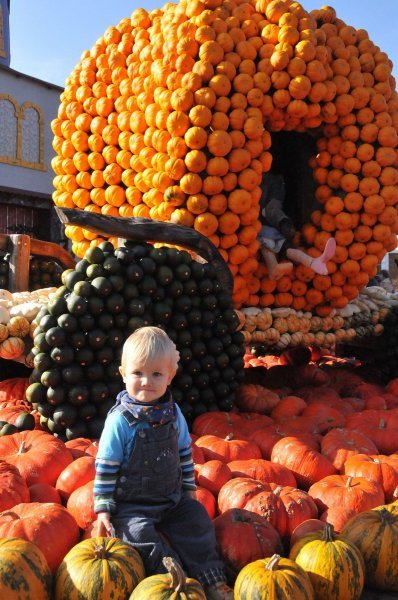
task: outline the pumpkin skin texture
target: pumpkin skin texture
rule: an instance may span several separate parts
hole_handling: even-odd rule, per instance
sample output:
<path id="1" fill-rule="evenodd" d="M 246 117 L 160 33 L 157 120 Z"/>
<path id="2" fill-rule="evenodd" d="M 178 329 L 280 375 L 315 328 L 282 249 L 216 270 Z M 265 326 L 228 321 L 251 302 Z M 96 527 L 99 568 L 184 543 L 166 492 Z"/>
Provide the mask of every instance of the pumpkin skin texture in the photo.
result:
<path id="1" fill-rule="evenodd" d="M 263 482 L 274 483 L 283 486 L 287 486 L 296 487 L 296 481 L 292 472 L 282 465 L 273 463 L 264 459 L 249 459 L 242 461 L 233 461 L 227 464 L 233 477 L 249 477 Z"/>
<path id="2" fill-rule="evenodd" d="M 290 486 L 282 486 L 272 483 L 266 483 L 253 479 L 241 477 L 236 477 L 228 482 L 222 487 L 218 496 L 218 512 L 223 513 L 232 508 L 238 508 L 245 509 L 265 517 L 276 529 L 282 538 L 290 536 L 296 526 L 303 521 L 318 516 L 318 511 L 315 503 L 306 492 Z"/>
<path id="3" fill-rule="evenodd" d="M 95 457 L 97 453 L 98 449 L 98 442 L 94 440 L 87 438 L 77 438 L 75 439 L 66 441 L 65 445 L 71 453 L 74 460 L 82 456 L 91 456 Z"/>
<path id="4" fill-rule="evenodd" d="M 0 382 L 0 402 L 12 402 L 24 399 L 25 397 L 26 390 L 29 385 L 29 378 L 19 377 L 15 377 L 4 380 Z"/>
<path id="5" fill-rule="evenodd" d="M 46 503 L 35 502 L 31 503 L 22 503 L 15 506 L 11 509 L 0 513 L 0 538 L 9 538 L 18 537 L 34 543 L 40 548 L 46 559 L 50 570 L 54 573 L 65 555 L 78 541 L 80 532 L 75 520 L 63 506 L 53 503 Z"/>
<path id="6" fill-rule="evenodd" d="M 29 502 L 30 498 L 29 489 L 25 481 L 20 474 L 17 468 L 0 459 L 0 510 L 3 511 L 13 507 L 15 504 L 19 504 L 22 502 Z"/>
<path id="7" fill-rule="evenodd" d="M 309 575 L 315 593 L 315 597 L 324 600 L 360 600 L 364 584 L 365 565 L 361 554 L 357 547 L 345 537 L 333 535 L 333 527 L 327 523 L 325 529 L 321 532 L 315 532 L 300 539 L 290 551 L 289 558 L 296 561 Z"/>
<path id="8" fill-rule="evenodd" d="M 373 509 L 356 515 L 343 527 L 342 534 L 358 547 L 364 560 L 366 568 L 366 585 L 382 590 L 398 591 L 398 565 L 396 559 L 396 554 L 392 549 L 397 548 L 398 540 L 398 506 L 391 504 Z"/>
<path id="9" fill-rule="evenodd" d="M 30 502 L 42 502 L 46 503 L 50 502 L 55 503 L 62 504 L 61 498 L 57 490 L 52 486 L 42 483 L 44 484 L 35 484 L 29 487 L 30 497 Z"/>
<path id="10" fill-rule="evenodd" d="M 201 486 L 197 486 L 196 491 L 196 498 L 205 508 L 211 520 L 215 517 L 216 513 L 217 505 L 215 496 L 207 489 Z"/>
<path id="11" fill-rule="evenodd" d="M 224 439 L 214 435 L 203 435 L 196 440 L 196 445 L 202 448 L 206 460 L 220 460 L 227 463 L 237 460 L 242 460 L 256 458 L 261 458 L 261 451 L 255 443 L 248 440 L 232 439 L 232 436 L 228 436 Z"/>
<path id="12" fill-rule="evenodd" d="M 398 485 L 398 471 L 388 462 L 388 458 L 384 459 L 384 456 L 374 455 L 357 454 L 347 460 L 344 465 L 344 474 L 355 477 L 363 477 L 378 482 L 382 487 L 385 494 L 386 503 L 394 501 L 394 492 Z"/>
<path id="13" fill-rule="evenodd" d="M 190 578 L 186 578 L 180 565 L 175 561 L 169 557 L 164 557 L 163 562 L 169 572 L 165 574 L 156 574 L 146 578 L 137 585 L 131 595 L 129 600 L 165 600 L 206 600 L 206 596 L 202 586 L 196 579 Z"/>
<path id="14" fill-rule="evenodd" d="M 308 491 L 309 495 L 313 498 L 320 511 L 324 511 L 330 508 L 339 507 L 352 509 L 357 512 L 361 512 L 375 507 L 384 504 L 384 493 L 380 484 L 375 481 L 369 481 L 363 477 L 354 477 L 343 475 L 330 475 L 312 485 Z"/>
<path id="15" fill-rule="evenodd" d="M 56 573 L 54 585 L 54 600 L 106 600 L 111 598 L 115 600 L 127 600 L 135 587 L 145 576 L 144 566 L 139 553 L 131 546 L 119 539 L 113 538 L 96 537 L 84 540 L 72 548 L 65 556 Z"/>
<path id="16" fill-rule="evenodd" d="M 72 456 L 62 441 L 43 431 L 35 431 L 25 431 L 8 436 L 5 436 L 0 439 L 0 458 L 16 466 L 21 474 L 25 479 L 29 486 L 36 483 L 47 483 L 51 485 L 55 485 L 58 476 L 67 465 L 72 462 Z"/>
<path id="17" fill-rule="evenodd" d="M 98 517 L 94 511 L 94 498 L 93 491 L 94 481 L 92 480 L 74 490 L 69 497 L 66 505 L 67 509 L 74 518 L 81 529 L 85 529 Z"/>
<path id="18" fill-rule="evenodd" d="M 255 412 L 261 414 L 269 414 L 279 402 L 279 397 L 277 394 L 261 385 L 252 384 L 242 384 L 237 392 L 236 401 L 238 408 L 243 411 Z"/>
<path id="19" fill-rule="evenodd" d="M 247 600 L 255 598 L 261 598 L 261 600 L 283 600 L 290 598 L 296 600 L 313 600 L 314 594 L 310 579 L 306 572 L 298 565 L 294 561 L 287 558 L 282 558 L 276 554 L 269 558 L 265 558 L 257 560 L 246 565 L 239 573 L 234 586 L 234 600 Z"/>
<path id="20" fill-rule="evenodd" d="M 50 600 L 51 596 L 52 576 L 44 555 L 36 545 L 28 541 L 17 538 L 2 538 L 0 542 L 0 597 L 9 600 Z"/>
<path id="21" fill-rule="evenodd" d="M 236 574 L 246 565 L 265 556 L 269 556 L 275 553 L 279 553 L 283 551 L 282 542 L 279 534 L 273 526 L 269 523 L 265 517 L 244 509 L 232 508 L 215 518 L 213 522 L 219 551 L 226 566 Z M 246 541 L 242 545 L 242 540 Z"/>
<path id="22" fill-rule="evenodd" d="M 299 299 L 299 307 L 325 316 L 334 308 L 343 308 L 370 279 L 384 253 L 395 246 L 396 171 L 393 151 L 398 143 L 394 114 L 396 110 L 394 77 L 390 77 L 391 66 L 385 53 L 377 53 L 374 44 L 360 32 L 339 38 L 344 25 L 332 9 L 307 12 L 291 3 L 255 2 L 243 10 L 222 0 L 179 6 L 177 19 L 173 2 L 157 12 L 134 11 L 130 21 L 124 18 L 117 27 L 109 28 L 90 52 L 85 53 L 66 83 L 57 117 L 52 122 L 55 178 L 53 199 L 56 206 L 100 209 L 106 215 L 144 217 L 190 226 L 217 240 L 235 233 L 239 240 L 222 251 L 235 277 L 234 306 L 289 306 Z M 267 291 L 272 282 L 245 227 L 257 227 L 261 176 L 272 168 L 271 131 L 310 131 L 316 129 L 320 132 L 310 164 L 317 187 L 315 197 L 325 207 L 312 212 L 310 220 L 301 227 L 301 245 L 317 257 L 337 226 L 338 253 L 328 269 L 352 280 L 336 297 L 331 285 L 317 289 L 318 279 L 303 273 L 302 265 L 294 265 L 291 290 Z M 361 217 L 372 217 L 374 241 L 380 240 L 379 258 L 370 249 L 364 257 L 358 250 L 351 224 Z M 77 226 L 67 226 L 65 234 L 73 240 L 72 251 L 80 257 L 102 238 Z M 99 195 L 83 195 L 88 163 L 93 166 L 92 145 L 105 157 L 95 167 Z M 374 160 L 362 150 L 352 164 L 358 139 L 372 145 L 378 140 Z M 394 210 L 385 226 L 384 197 Z M 214 196 L 223 196 L 229 210 L 221 212 Z M 192 197 L 201 194 L 205 212 L 200 212 Z M 245 23 L 239 36 L 236 18 Z M 283 19 L 292 18 L 293 25 L 283 26 Z M 117 59 L 107 60 L 117 46 Z M 71 159 L 79 173 L 70 173 Z M 127 147 L 132 151 L 130 160 L 125 158 Z M 88 142 L 89 129 L 96 136 Z M 105 118 L 110 122 L 104 127 L 100 123 Z M 221 63 L 224 73 L 216 73 Z M 132 132 L 131 144 L 125 139 Z"/>
<path id="23" fill-rule="evenodd" d="M 67 501 L 73 491 L 95 478 L 95 461 L 94 457 L 88 456 L 82 456 L 77 458 L 64 469 L 60 474 L 56 482 L 55 487 L 64 501 Z"/>
<path id="24" fill-rule="evenodd" d="M 325 457 L 298 438 L 293 436 L 289 436 L 281 439 L 274 446 L 271 455 L 271 461 L 283 465 L 292 471 L 296 478 L 299 487 L 306 490 L 313 484 L 323 478 L 336 472 L 335 468 L 329 460 Z"/>

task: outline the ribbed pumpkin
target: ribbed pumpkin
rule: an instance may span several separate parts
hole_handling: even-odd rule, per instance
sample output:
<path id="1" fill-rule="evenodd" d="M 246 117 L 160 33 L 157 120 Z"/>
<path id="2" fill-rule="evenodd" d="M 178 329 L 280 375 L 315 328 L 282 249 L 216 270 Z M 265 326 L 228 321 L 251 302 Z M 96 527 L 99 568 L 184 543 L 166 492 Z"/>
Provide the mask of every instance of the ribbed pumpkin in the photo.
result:
<path id="1" fill-rule="evenodd" d="M 6 461 L 0 460 L 0 512 L 11 508 L 17 504 L 24 502 L 29 502 L 30 498 L 29 489 L 25 481 L 15 466 L 8 463 Z"/>
<path id="2" fill-rule="evenodd" d="M 254 598 L 261 598 L 261 600 L 284 600 L 288 598 L 296 600 L 312 600 L 314 597 L 314 593 L 310 579 L 306 572 L 297 563 L 290 559 L 282 557 L 275 553 L 272 557 L 257 560 L 246 565 L 239 573 L 234 586 L 234 600 L 250 600 Z"/>
<path id="3" fill-rule="evenodd" d="M 143 562 L 138 552 L 130 545 L 117 538 L 96 537 L 83 540 L 69 551 L 58 568 L 55 578 L 54 596 L 55 600 L 110 600 L 127 600 L 135 587 L 145 576 Z"/>
<path id="4" fill-rule="evenodd" d="M 164 557 L 163 562 L 168 571 L 166 574 L 156 574 L 143 579 L 137 586 L 132 593 L 129 600 L 206 600 L 206 596 L 202 586 L 196 579 L 185 577 L 182 567 L 170 557 Z"/>
<path id="5" fill-rule="evenodd" d="M 79 529 L 72 515 L 62 505 L 55 503 L 27 502 L 15 505 L 10 509 L 0 513 L 0 537 L 12 538 L 16 537 L 24 539 L 37 545 L 45 556 L 48 565 L 52 572 L 55 573 L 65 555 L 77 542 L 79 538 Z"/>
<path id="6" fill-rule="evenodd" d="M 335 535 L 331 524 L 326 524 L 325 529 L 305 536 L 296 542 L 290 552 L 289 557 L 297 562 L 309 575 L 316 597 L 325 600 L 358 600 L 361 596 L 364 584 L 365 565 L 361 554 L 357 547 L 351 541 L 344 537 Z"/>
<path id="7" fill-rule="evenodd" d="M 393 591 L 398 591 L 398 564 L 396 558 L 396 553 L 392 549 L 398 546 L 398 506 L 394 504 L 383 506 L 359 514 L 351 518 L 342 530 L 342 534 L 358 547 L 365 562 L 366 572 L 366 584 L 377 589 Z"/>
<path id="8" fill-rule="evenodd" d="M 24 399 L 26 390 L 29 385 L 29 378 L 21 377 L 12 378 L 6 379 L 0 382 L 0 402 L 11 402 Z"/>
<path id="9" fill-rule="evenodd" d="M 10 360 L 14 360 L 20 357 L 23 353 L 25 349 L 25 343 L 21 338 L 17 337 L 9 337 L 0 344 L 0 357 L 4 359 Z"/>
<path id="10" fill-rule="evenodd" d="M 44 555 L 34 543 L 18 538 L 0 538 L 0 597 L 9 600 L 51 600 L 52 576 Z"/>
<path id="11" fill-rule="evenodd" d="M 228 569 L 236 574 L 247 564 L 263 557 L 282 552 L 282 542 L 278 532 L 268 521 L 265 517 L 248 510 L 237 508 L 232 508 L 217 516 L 213 521 L 220 554 Z"/>
<path id="12" fill-rule="evenodd" d="M 71 463 L 73 459 L 71 454 L 62 441 L 43 431 L 35 431 L 24 431 L 0 438 L 0 458 L 16 466 L 21 474 L 25 479 L 28 485 L 36 483 L 47 483 L 54 485 L 59 475 L 67 465 Z"/>

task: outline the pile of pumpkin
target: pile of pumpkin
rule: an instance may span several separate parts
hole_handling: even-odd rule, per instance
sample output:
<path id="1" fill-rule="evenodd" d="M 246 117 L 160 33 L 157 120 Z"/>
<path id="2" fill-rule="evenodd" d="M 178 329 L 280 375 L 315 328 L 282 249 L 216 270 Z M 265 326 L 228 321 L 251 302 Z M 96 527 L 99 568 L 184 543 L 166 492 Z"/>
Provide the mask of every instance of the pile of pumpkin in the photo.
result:
<path id="1" fill-rule="evenodd" d="M 189 423 L 199 414 L 211 410 L 228 410 L 232 409 L 235 392 L 243 378 L 243 335 L 237 330 L 238 319 L 232 304 L 230 292 L 222 287 L 213 264 L 195 261 L 188 252 L 171 247 L 155 247 L 151 244 L 126 241 L 125 245 L 115 249 L 108 241 L 88 250 L 74 268 L 62 272 L 62 283 L 48 303 L 41 308 L 34 321 L 32 357 L 34 367 L 30 375 L 31 385 L 27 391 L 28 399 L 40 413 L 42 426 L 64 440 L 80 437 L 99 437 L 107 413 L 123 385 L 119 370 L 121 348 L 128 335 L 141 326 L 152 325 L 162 327 L 174 341 L 180 354 L 180 366 L 172 384 L 173 394 Z"/>
<path id="2" fill-rule="evenodd" d="M 38 290 L 43 288 L 57 286 L 60 284 L 62 268 L 58 262 L 51 258 L 42 258 L 32 255 L 29 260 L 29 290 Z M 9 253 L 0 255 L 0 289 L 9 289 L 9 283 L 10 257 Z"/>
<path id="3" fill-rule="evenodd" d="M 121 217 L 142 217 L 188 225 L 209 237 L 226 260 L 235 278 L 234 306 L 290 306 L 297 310 L 314 310 L 323 317 L 334 307 L 344 307 L 371 278 L 384 254 L 396 247 L 398 186 L 396 162 L 398 102 L 390 59 L 363 31 L 341 21 L 331 6 L 309 12 L 294 0 L 182 0 L 150 11 L 140 8 L 105 31 L 90 50 L 86 50 L 66 82 L 57 117 L 52 122 L 55 171 L 53 200 L 55 205 Z M 317 152 L 310 161 L 317 187 L 310 220 L 303 225 L 295 242 L 317 257 L 332 234 L 337 240 L 336 256 L 328 264 L 329 276 L 319 276 L 302 264 L 277 282 L 270 280 L 258 253 L 259 211 L 262 177 L 272 166 L 272 133 L 283 131 L 306 132 L 317 140 Z M 75 254 L 81 257 L 88 247 L 102 242 L 100 234 L 73 225 L 65 227 Z"/>
<path id="4" fill-rule="evenodd" d="M 328 367 L 280 365 L 278 376 L 267 380 L 268 388 L 258 384 L 242 383 L 237 396 L 237 405 L 232 412 L 210 412 L 195 418 L 192 433 L 198 500 L 203 503 L 214 523 L 220 553 L 227 567 L 231 584 L 236 586 L 236 598 L 247 598 L 248 589 L 266 598 L 266 587 L 276 580 L 287 591 L 293 585 L 290 598 L 359 599 L 364 584 L 377 589 L 398 590 L 397 529 L 398 510 L 395 503 L 398 474 L 397 436 L 398 430 L 398 383 L 393 379 L 386 387 L 366 381 L 353 369 Z M 21 538 L 36 545 L 44 556 L 41 560 L 41 579 L 49 584 L 48 568 L 55 577 L 55 599 L 68 598 L 93 598 L 86 586 L 96 580 L 95 598 L 108 598 L 115 587 L 119 587 L 120 598 L 128 598 L 134 587 L 144 575 L 139 557 L 124 548 L 120 541 L 98 539 L 93 504 L 94 461 L 98 446 L 95 440 L 81 438 L 64 442 L 41 430 L 38 419 L 35 430 L 11 434 L 0 439 L 0 552 L 17 552 L 19 561 L 40 552 L 8 538 Z M 6 410 L 15 414 L 26 409 L 26 378 L 0 382 L 0 419 Z M 14 558 L 0 569 L 0 592 L 9 579 Z M 123 571 L 107 580 L 100 570 L 110 563 Z M 156 598 L 156 589 L 145 588 L 140 596 L 138 584 L 133 598 Z M 18 567 L 30 586 L 36 585 L 27 567 Z M 297 577 L 306 591 L 296 592 Z M 145 586 L 150 586 L 151 578 L 144 578 Z M 33 598 L 50 597 L 42 592 Z"/>
<path id="5" fill-rule="evenodd" d="M 29 353 L 32 343 L 31 338 L 33 334 L 32 322 L 37 315 L 41 308 L 47 304 L 52 295 L 56 290 L 55 286 L 31 291 L 15 292 L 11 292 L 6 289 L 0 289 L 0 358 L 11 360 L 16 360 Z"/>
<path id="6" fill-rule="evenodd" d="M 29 290 L 37 290 L 49 287 L 58 287 L 61 282 L 61 276 L 63 269 L 60 264 L 50 257 L 46 258 L 42 258 L 35 256 L 31 256 L 29 263 Z"/>

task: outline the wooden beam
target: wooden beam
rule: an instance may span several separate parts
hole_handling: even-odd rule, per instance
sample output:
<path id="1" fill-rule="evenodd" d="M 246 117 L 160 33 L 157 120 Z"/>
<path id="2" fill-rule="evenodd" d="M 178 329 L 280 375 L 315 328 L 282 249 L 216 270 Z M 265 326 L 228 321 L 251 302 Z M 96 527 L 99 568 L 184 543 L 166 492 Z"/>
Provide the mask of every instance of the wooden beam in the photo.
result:
<path id="1" fill-rule="evenodd" d="M 11 244 L 9 250 L 10 254 L 9 269 L 9 285 L 10 291 L 14 292 L 25 291 L 29 289 L 29 274 L 30 244 L 31 239 L 28 235 L 22 234 L 11 234 L 10 239 Z"/>

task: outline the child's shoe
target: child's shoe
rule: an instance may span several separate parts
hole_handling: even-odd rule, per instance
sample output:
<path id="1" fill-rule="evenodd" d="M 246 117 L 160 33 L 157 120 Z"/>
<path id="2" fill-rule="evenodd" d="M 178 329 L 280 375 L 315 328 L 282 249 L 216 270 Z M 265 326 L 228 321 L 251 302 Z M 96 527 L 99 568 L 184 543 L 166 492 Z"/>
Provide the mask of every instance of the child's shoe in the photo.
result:
<path id="1" fill-rule="evenodd" d="M 206 587 L 206 596 L 207 600 L 233 600 L 233 591 L 224 581 L 220 581 L 216 583 Z"/>

